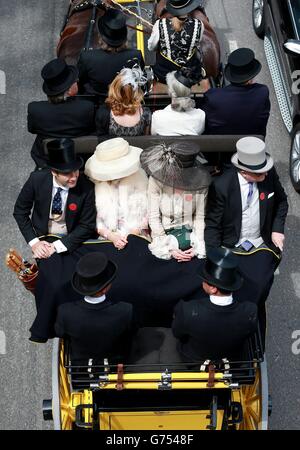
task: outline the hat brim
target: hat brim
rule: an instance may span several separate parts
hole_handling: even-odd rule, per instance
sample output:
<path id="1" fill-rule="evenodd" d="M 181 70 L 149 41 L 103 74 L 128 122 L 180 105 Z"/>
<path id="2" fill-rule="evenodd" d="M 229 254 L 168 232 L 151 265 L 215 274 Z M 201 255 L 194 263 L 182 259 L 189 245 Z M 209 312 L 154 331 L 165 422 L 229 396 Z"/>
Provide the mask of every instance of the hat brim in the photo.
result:
<path id="1" fill-rule="evenodd" d="M 50 87 L 46 82 L 44 82 L 42 88 L 46 95 L 52 96 L 61 94 L 67 91 L 78 78 L 79 77 L 79 73 L 77 67 L 73 66 L 68 66 L 69 71 L 69 75 L 63 83 L 54 87 Z"/>
<path id="2" fill-rule="evenodd" d="M 238 162 L 238 153 L 236 153 L 232 156 L 231 160 L 232 164 L 237 168 L 245 171 L 258 174 L 267 172 L 273 167 L 274 163 L 273 159 L 267 152 L 266 155 L 266 162 L 265 166 L 260 169 L 252 169 L 248 167 L 244 166 Z"/>
<path id="3" fill-rule="evenodd" d="M 78 293 L 82 295 L 93 295 L 102 290 L 112 282 L 116 275 L 117 267 L 112 261 L 108 261 L 107 270 L 107 275 L 105 279 L 100 278 L 98 283 L 93 286 L 86 287 L 83 283 L 76 271 L 75 274 L 74 272 L 71 282 L 73 289 Z"/>
<path id="4" fill-rule="evenodd" d="M 47 165 L 48 168 L 59 171 L 60 172 L 69 172 L 73 171 L 78 170 L 83 167 L 84 163 L 83 159 L 81 157 L 77 157 L 75 162 L 71 163 L 54 163 L 48 162 Z"/>
<path id="5" fill-rule="evenodd" d="M 262 66 L 260 62 L 256 59 L 253 60 L 253 65 L 252 69 L 248 71 L 243 74 L 237 74 L 232 67 L 228 64 L 226 65 L 224 70 L 224 74 L 229 82 L 239 84 L 244 83 L 254 78 L 261 70 Z"/>
<path id="6" fill-rule="evenodd" d="M 211 285 L 221 289 L 228 290 L 226 291 L 232 292 L 236 291 L 240 289 L 243 283 L 243 279 L 241 275 L 237 272 L 236 271 L 235 280 L 232 284 L 213 278 L 215 277 L 210 276 L 208 272 L 206 271 L 204 266 L 201 273 L 197 275 L 204 281 Z"/>
<path id="7" fill-rule="evenodd" d="M 183 168 L 178 170 L 176 178 L 172 179 L 168 179 L 163 172 L 164 171 L 159 170 L 155 172 L 151 171 L 146 161 L 147 156 L 147 152 L 143 151 L 141 155 L 141 165 L 143 169 L 144 169 L 148 176 L 152 176 L 153 178 L 167 186 L 179 189 L 190 191 L 196 191 L 208 187 L 211 181 L 211 178 L 208 171 L 205 169 L 199 161 L 195 160 L 195 166 L 188 168 Z"/>
<path id="8" fill-rule="evenodd" d="M 142 149 L 137 147 L 129 146 L 129 151 L 127 155 L 123 157 L 114 160 L 106 161 L 99 161 L 94 153 L 87 161 L 85 167 L 85 174 L 90 178 L 96 181 L 110 181 L 120 179 L 132 175 L 138 171 L 141 167 L 140 162 L 140 156 Z"/>
<path id="9" fill-rule="evenodd" d="M 166 6 L 166 10 L 171 14 L 176 17 L 187 14 L 194 10 L 199 6 L 200 6 L 201 2 L 200 0 L 193 0 L 192 2 L 185 6 L 181 8 L 175 8 L 170 5 L 167 4 Z"/>

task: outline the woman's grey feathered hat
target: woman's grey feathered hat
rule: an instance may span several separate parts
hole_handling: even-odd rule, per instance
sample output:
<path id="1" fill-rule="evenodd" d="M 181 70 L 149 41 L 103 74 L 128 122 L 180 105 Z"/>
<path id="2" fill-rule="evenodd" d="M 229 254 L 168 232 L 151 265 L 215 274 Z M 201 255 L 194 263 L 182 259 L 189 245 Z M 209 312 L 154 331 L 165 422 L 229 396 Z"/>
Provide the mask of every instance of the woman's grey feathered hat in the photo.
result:
<path id="1" fill-rule="evenodd" d="M 164 184 L 171 187 L 188 191 L 195 191 L 209 186 L 211 180 L 209 173 L 197 159 L 200 150 L 197 145 L 178 143 L 173 143 L 169 145 L 162 143 L 143 150 L 140 157 L 141 165 L 147 174 Z"/>

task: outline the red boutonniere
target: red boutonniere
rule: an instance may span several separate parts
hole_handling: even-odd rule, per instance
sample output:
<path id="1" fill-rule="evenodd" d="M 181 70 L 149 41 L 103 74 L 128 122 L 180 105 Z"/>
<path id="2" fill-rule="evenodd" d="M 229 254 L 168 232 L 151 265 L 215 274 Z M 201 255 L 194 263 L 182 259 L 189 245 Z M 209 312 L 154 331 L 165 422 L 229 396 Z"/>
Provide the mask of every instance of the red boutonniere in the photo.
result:
<path id="1" fill-rule="evenodd" d="M 262 200 L 262 202 L 265 198 L 265 193 L 261 192 L 260 195 L 260 200 Z"/>
<path id="2" fill-rule="evenodd" d="M 192 201 L 193 197 L 193 195 L 191 194 L 186 194 L 185 196 L 185 200 L 189 202 Z"/>
<path id="3" fill-rule="evenodd" d="M 77 205 L 74 203 L 70 203 L 68 206 L 70 211 L 74 211 L 73 212 L 77 210 Z"/>

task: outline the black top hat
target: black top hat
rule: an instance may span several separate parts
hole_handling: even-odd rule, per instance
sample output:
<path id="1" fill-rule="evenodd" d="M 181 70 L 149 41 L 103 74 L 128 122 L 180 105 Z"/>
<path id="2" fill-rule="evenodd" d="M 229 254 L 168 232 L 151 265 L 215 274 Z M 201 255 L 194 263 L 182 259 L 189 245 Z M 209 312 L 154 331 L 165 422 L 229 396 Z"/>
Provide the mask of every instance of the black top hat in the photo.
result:
<path id="1" fill-rule="evenodd" d="M 247 48 L 241 48 L 234 51 L 229 55 L 228 62 L 225 68 L 224 72 L 227 79 L 232 83 L 240 84 L 248 81 L 255 77 L 259 73 L 261 69 L 261 63 L 256 59 L 254 53 L 251 49 Z"/>
<path id="2" fill-rule="evenodd" d="M 41 75 L 44 80 L 43 87 L 44 92 L 48 95 L 52 96 L 61 94 L 68 90 L 71 86 L 78 78 L 78 70 L 75 66 L 67 65 L 63 59 L 57 58 L 52 60 L 44 66 L 41 72 Z"/>
<path id="3" fill-rule="evenodd" d="M 202 279 L 211 285 L 230 292 L 238 290 L 241 287 L 243 280 L 237 268 L 238 264 L 235 255 L 228 249 L 219 247 L 221 248 L 213 248 L 208 250 L 205 265 L 200 275 Z"/>
<path id="4" fill-rule="evenodd" d="M 173 15 L 174 16 L 179 16 L 187 14 L 192 11 L 196 9 L 197 7 L 201 5 L 201 0 L 167 0 L 166 7 L 167 11 Z"/>
<path id="5" fill-rule="evenodd" d="M 112 47 L 118 47 L 127 41 L 127 33 L 126 18 L 124 14 L 120 11 L 113 9 L 108 9 L 104 15 L 98 19 L 98 29 L 103 41 Z"/>
<path id="6" fill-rule="evenodd" d="M 196 158 L 200 150 L 197 145 L 179 143 L 175 143 L 167 146 L 163 143 L 146 149 L 141 154 L 140 159 L 142 168 L 146 171 L 146 173 L 161 182 L 165 185 L 188 191 L 196 191 L 209 186 L 211 180 L 208 172 Z"/>
<path id="7" fill-rule="evenodd" d="M 99 252 L 92 252 L 81 257 L 77 264 L 72 280 L 72 285 L 75 291 L 83 295 L 93 295 L 105 288 L 115 278 L 117 270 L 117 266 L 107 258 L 106 254 Z"/>
<path id="8" fill-rule="evenodd" d="M 47 143 L 48 157 L 47 166 L 52 169 L 56 170 L 59 172 L 70 172 L 75 170 L 79 170 L 83 165 L 83 161 L 81 157 L 76 157 L 74 146 L 74 140 L 67 138 L 60 139 L 52 140 Z"/>

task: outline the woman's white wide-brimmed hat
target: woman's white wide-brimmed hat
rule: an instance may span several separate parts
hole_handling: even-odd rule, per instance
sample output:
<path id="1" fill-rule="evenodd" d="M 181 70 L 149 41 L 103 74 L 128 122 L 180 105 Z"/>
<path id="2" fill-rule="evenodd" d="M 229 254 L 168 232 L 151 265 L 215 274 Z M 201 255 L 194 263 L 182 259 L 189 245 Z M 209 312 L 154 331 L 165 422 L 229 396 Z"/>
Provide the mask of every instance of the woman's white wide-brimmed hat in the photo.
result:
<path id="1" fill-rule="evenodd" d="M 265 143 L 261 139 L 254 137 L 246 137 L 240 139 L 236 144 L 237 153 L 234 154 L 231 159 L 232 164 L 239 169 L 250 172 L 255 173 L 264 173 L 269 171 L 273 166 L 274 162 L 272 158 L 265 150 Z"/>
<path id="2" fill-rule="evenodd" d="M 140 156 L 142 149 L 136 147 L 130 146 L 126 140 L 122 138 L 113 138 L 100 143 L 96 148 L 95 152 L 87 161 L 85 167 L 85 174 L 90 178 L 96 181 L 110 181 L 126 177 L 132 175 L 140 169 Z"/>

